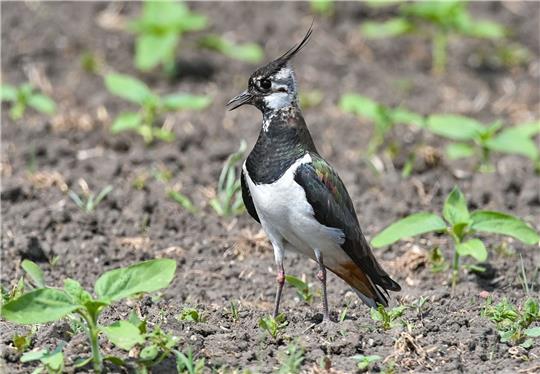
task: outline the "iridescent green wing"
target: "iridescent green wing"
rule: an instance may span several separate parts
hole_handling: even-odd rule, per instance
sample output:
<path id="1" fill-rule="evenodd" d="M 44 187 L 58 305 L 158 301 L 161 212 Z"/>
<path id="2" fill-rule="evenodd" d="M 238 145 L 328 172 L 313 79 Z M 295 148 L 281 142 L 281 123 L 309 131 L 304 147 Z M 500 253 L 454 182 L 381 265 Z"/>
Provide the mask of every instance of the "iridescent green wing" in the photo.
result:
<path id="1" fill-rule="evenodd" d="M 326 226 L 341 229 L 345 235 L 345 242 L 340 246 L 364 272 L 368 274 L 374 283 L 391 290 L 400 290 L 399 285 L 392 280 L 376 261 L 366 240 L 360 228 L 352 201 L 343 183 L 337 174 L 327 162 L 316 154 L 311 154 L 312 162 L 300 165 L 296 171 L 295 180 L 304 190 L 308 201 L 313 208 L 315 217 L 318 222 Z"/>

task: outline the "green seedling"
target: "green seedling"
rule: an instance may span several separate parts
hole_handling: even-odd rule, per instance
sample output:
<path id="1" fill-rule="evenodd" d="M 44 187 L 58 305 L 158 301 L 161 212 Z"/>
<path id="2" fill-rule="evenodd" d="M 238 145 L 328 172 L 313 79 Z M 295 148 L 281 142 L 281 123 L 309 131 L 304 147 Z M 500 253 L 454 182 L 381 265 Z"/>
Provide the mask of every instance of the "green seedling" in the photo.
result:
<path id="1" fill-rule="evenodd" d="M 31 107 L 39 112 L 50 115 L 54 114 L 56 110 L 56 104 L 51 98 L 41 93 L 38 93 L 30 84 L 26 83 L 18 87 L 6 84 L 2 84 L 0 87 L 0 93 L 1 101 L 11 103 L 11 108 L 9 114 L 10 118 L 15 121 L 23 117 L 27 107 Z"/>
<path id="2" fill-rule="evenodd" d="M 238 305 L 236 302 L 232 301 L 230 301 L 230 312 L 231 318 L 234 322 L 238 321 L 240 317 L 239 312 Z"/>
<path id="3" fill-rule="evenodd" d="M 389 309 L 384 308 L 380 303 L 376 308 L 370 308 L 370 314 L 371 318 L 375 321 L 380 322 L 381 326 L 385 330 L 389 330 L 395 326 L 395 322 L 398 318 L 402 316 L 407 306 L 402 305 Z"/>
<path id="4" fill-rule="evenodd" d="M 425 307 L 428 300 L 428 298 L 423 296 L 419 297 L 421 298 L 415 300 L 411 305 L 416 311 L 419 316 L 421 317 Z"/>
<path id="5" fill-rule="evenodd" d="M 333 0 L 310 0 L 310 7 L 312 12 L 320 15 L 328 17 L 333 15 L 335 11 L 335 5 Z"/>
<path id="6" fill-rule="evenodd" d="M 17 350 L 20 353 L 25 352 L 30 346 L 32 341 L 32 337 L 34 336 L 37 331 L 37 326 L 33 326 L 30 330 L 23 334 L 17 334 L 13 335 L 12 340 L 13 345 Z"/>
<path id="7" fill-rule="evenodd" d="M 293 374 L 300 373 L 301 367 L 305 359 L 304 354 L 304 349 L 298 345 L 294 343 L 290 343 L 287 347 L 284 353 L 281 358 L 281 364 L 278 373 L 281 374 Z"/>
<path id="8" fill-rule="evenodd" d="M 175 260 L 165 259 L 159 259 L 138 263 L 134 265 L 105 272 L 97 280 L 94 287 L 95 297 L 81 287 L 78 281 L 71 279 L 65 279 L 63 289 L 43 287 L 29 291 L 3 305 L 0 314 L 5 320 L 20 324 L 42 324 L 60 320 L 66 317 L 71 318 L 80 318 L 90 342 L 92 355 L 90 359 L 83 361 L 82 365 L 91 360 L 95 373 L 101 373 L 103 369 L 103 358 L 99 345 L 99 335 L 102 333 L 118 341 L 131 338 L 132 334 L 136 329 L 126 325 L 125 321 L 116 322 L 108 326 L 103 326 L 98 323 L 99 316 L 109 306 L 116 302 L 139 294 L 152 292 L 167 287 L 173 279 L 176 268 Z"/>
<path id="9" fill-rule="evenodd" d="M 294 276 L 290 275 L 286 275 L 285 278 L 286 282 L 295 288 L 298 296 L 301 300 L 309 304 L 313 301 L 313 294 L 309 285 L 309 284 L 298 278 Z"/>
<path id="10" fill-rule="evenodd" d="M 526 157 L 533 161 L 538 171 L 540 171 L 540 152 L 533 138 L 540 133 L 540 121 L 523 124 L 503 129 L 500 121 L 487 126 L 471 118 L 454 115 L 442 115 L 436 114 L 428 117 L 426 129 L 438 135 L 454 141 L 446 147 L 446 154 L 451 159 L 456 159 L 472 157 L 479 157 L 481 161 L 479 167 L 480 171 L 492 171 L 493 167 L 490 160 L 492 152 L 496 152 L 508 154 L 514 154 Z"/>
<path id="11" fill-rule="evenodd" d="M 173 189 L 169 189 L 167 193 L 168 197 L 170 198 L 178 204 L 184 209 L 191 213 L 197 213 L 197 209 L 193 204 L 191 200 L 185 195 L 178 191 Z"/>
<path id="12" fill-rule="evenodd" d="M 234 59 L 251 63 L 258 63 L 264 58 L 264 52 L 260 45 L 253 43 L 236 44 L 218 35 L 208 35 L 199 40 L 199 45 L 204 48 L 216 51 L 226 56 Z"/>
<path id="13" fill-rule="evenodd" d="M 200 30 L 206 27 L 207 19 L 203 16 L 189 10 L 188 6 L 182 2 L 162 1 L 145 1 L 142 10 L 140 18 L 133 21 L 129 24 L 129 30 L 137 34 L 135 45 L 135 66 L 139 69 L 145 71 L 151 70 L 161 63 L 165 72 L 170 76 L 174 75 L 176 67 L 175 60 L 175 52 L 183 34 L 190 31 Z"/>
<path id="14" fill-rule="evenodd" d="M 344 321 L 347 318 L 349 307 L 348 303 L 340 312 L 338 319 L 338 320 L 340 323 Z"/>
<path id="15" fill-rule="evenodd" d="M 460 257 L 469 256 L 480 262 L 486 261 L 488 254 L 485 246 L 482 240 L 473 237 L 478 232 L 494 233 L 512 237 L 530 245 L 536 244 L 540 241 L 540 237 L 536 230 L 520 219 L 511 215 L 496 211 L 477 210 L 470 213 L 464 196 L 458 187 L 454 188 L 447 197 L 443 207 L 442 218 L 437 214 L 426 212 L 417 213 L 406 217 L 390 225 L 372 239 L 371 244 L 376 248 L 384 247 L 404 238 L 412 237 L 429 232 L 438 232 L 444 234 L 454 242 L 454 253 L 452 267 L 452 287 L 454 287 L 458 279 L 460 262 Z"/>
<path id="16" fill-rule="evenodd" d="M 428 258 L 428 261 L 430 265 L 430 269 L 433 273 L 437 273 L 446 271 L 448 269 L 449 265 L 445 259 L 440 247 L 435 247 L 430 250 Z"/>
<path id="17" fill-rule="evenodd" d="M 371 155 L 377 152 L 384 143 L 387 135 L 397 124 L 413 125 L 419 127 L 424 127 L 424 118 L 420 115 L 400 107 L 392 108 L 376 102 L 367 97 L 351 93 L 342 96 L 339 103 L 340 109 L 346 112 L 351 113 L 374 122 L 374 133 L 368 145 L 368 154 Z"/>
<path id="18" fill-rule="evenodd" d="M 230 155 L 225 162 L 219 177 L 216 196 L 210 200 L 210 204 L 219 216 L 235 216 L 240 214 L 245 210 L 241 193 L 241 184 L 240 180 L 237 176 L 236 168 L 243 158 L 244 153 L 246 149 L 246 142 L 242 140 L 238 151 Z"/>
<path id="19" fill-rule="evenodd" d="M 380 361 L 382 359 L 380 356 L 376 355 L 356 355 L 352 357 L 352 358 L 357 361 L 357 366 L 359 370 L 363 371 L 367 370 L 370 366 L 376 362 Z"/>
<path id="20" fill-rule="evenodd" d="M 280 332 L 286 327 L 288 323 L 287 323 L 285 314 L 281 313 L 275 317 L 268 316 L 262 317 L 259 321 L 259 327 L 266 332 L 270 336 L 275 339 Z"/>
<path id="21" fill-rule="evenodd" d="M 177 318 L 178 320 L 196 322 L 204 322 L 205 319 L 203 313 L 201 313 L 196 309 L 194 308 L 184 307 L 180 314 L 179 314 Z"/>
<path id="22" fill-rule="evenodd" d="M 133 311 L 128 320 L 116 322 L 104 328 L 103 330 L 107 337 L 115 346 L 128 352 L 137 345 L 141 347 L 136 361 L 141 372 L 148 372 L 148 369 L 160 363 L 172 353 L 179 341 L 178 337 L 169 335 L 156 325 L 151 331 L 148 329 L 147 322 L 139 318 Z M 121 358 L 108 356 L 106 359 L 119 366 L 126 366 L 126 364 Z"/>
<path id="23" fill-rule="evenodd" d="M 534 343 L 534 339 L 540 337 L 540 326 L 530 327 L 534 322 L 540 322 L 540 307 L 538 299 L 532 298 L 528 298 L 520 310 L 505 299 L 495 305 L 492 304 L 492 300 L 488 299 L 482 312 L 482 316 L 487 318 L 495 324 L 501 340 L 501 342 L 513 345 L 519 344 L 524 348 L 528 348 L 532 347 Z"/>
<path id="24" fill-rule="evenodd" d="M 369 39 L 396 37 L 412 33 L 431 38 L 432 49 L 432 69 L 435 74 L 442 74 L 446 68 L 448 43 L 451 38 L 464 37 L 469 37 L 483 39 L 501 39 L 505 37 L 507 32 L 503 26 L 495 22 L 490 21 L 473 19 L 469 11 L 467 2 L 459 0 L 443 1 L 406 2 L 399 5 L 398 15 L 383 22 L 364 22 L 361 27 L 362 34 Z"/>
<path id="25" fill-rule="evenodd" d="M 64 372 L 64 356 L 63 351 L 64 344 L 62 343 L 56 347 L 54 351 L 50 352 L 47 350 L 41 350 L 28 352 L 22 355 L 20 361 L 23 363 L 34 361 L 40 361 L 41 365 L 32 372 L 38 374 L 44 371 L 50 374 L 60 374 Z"/>
<path id="26" fill-rule="evenodd" d="M 186 354 L 175 350 L 176 360 L 177 372 L 183 374 L 183 373 L 192 374 L 199 374 L 203 372 L 205 365 L 205 359 L 201 358 L 196 360 L 192 352 L 191 347 Z"/>
<path id="27" fill-rule="evenodd" d="M 86 213 L 90 213 L 94 211 L 97 207 L 113 189 L 113 187 L 109 185 L 105 187 L 96 195 L 88 190 L 83 191 L 83 194 L 80 196 L 72 190 L 68 191 L 68 195 L 80 209 Z"/>
<path id="28" fill-rule="evenodd" d="M 139 134 L 148 145 L 157 139 L 169 142 L 175 140 L 175 135 L 173 131 L 164 124 L 161 126 L 157 126 L 159 120 L 166 112 L 174 112 L 182 110 L 201 110 L 207 107 L 211 102 L 210 97 L 180 93 L 166 95 L 161 97 L 156 94 L 143 82 L 133 77 L 126 75 L 112 73 L 105 76 L 105 84 L 107 88 L 112 94 L 138 105 L 141 108 L 136 112 L 124 112 L 117 116 L 111 127 L 111 133 L 116 134 L 126 131 L 133 131 Z M 160 2 L 164 4 L 169 2 Z"/>

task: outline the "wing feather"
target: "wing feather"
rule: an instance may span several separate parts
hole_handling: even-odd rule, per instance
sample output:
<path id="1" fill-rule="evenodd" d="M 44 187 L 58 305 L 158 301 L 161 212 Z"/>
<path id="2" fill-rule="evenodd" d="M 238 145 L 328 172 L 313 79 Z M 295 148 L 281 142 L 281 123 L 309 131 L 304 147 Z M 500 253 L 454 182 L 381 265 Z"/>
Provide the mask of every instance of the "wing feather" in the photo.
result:
<path id="1" fill-rule="evenodd" d="M 312 162 L 300 166 L 297 170 L 295 176 L 295 181 L 304 188 L 308 202 L 312 205 L 316 220 L 323 225 L 341 229 L 345 234 L 345 241 L 341 246 L 358 267 L 369 276 L 373 283 L 389 290 L 397 291 L 401 289 L 398 283 L 392 280 L 377 262 L 360 228 L 353 204 L 343 183 L 337 174 L 327 162 L 316 154 L 311 154 Z"/>

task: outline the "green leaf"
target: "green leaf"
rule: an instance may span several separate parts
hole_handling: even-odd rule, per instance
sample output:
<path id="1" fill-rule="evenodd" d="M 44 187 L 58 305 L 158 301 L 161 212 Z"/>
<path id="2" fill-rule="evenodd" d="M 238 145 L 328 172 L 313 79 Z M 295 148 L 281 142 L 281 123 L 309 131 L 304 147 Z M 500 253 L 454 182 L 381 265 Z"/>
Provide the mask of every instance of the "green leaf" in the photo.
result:
<path id="1" fill-rule="evenodd" d="M 443 211 L 443 216 L 449 224 L 453 226 L 459 224 L 468 223 L 470 219 L 469 210 L 468 212 L 467 203 L 463 194 L 459 188 L 455 186 L 446 199 L 444 204 Z"/>
<path id="2" fill-rule="evenodd" d="M 26 259 L 22 261 L 21 266 L 23 269 L 28 275 L 32 280 L 35 285 L 40 288 L 41 288 L 45 287 L 44 276 L 42 269 L 36 264 L 33 262 Z"/>
<path id="3" fill-rule="evenodd" d="M 54 101 L 46 95 L 38 94 L 34 94 L 29 97 L 28 101 L 28 105 L 39 111 L 43 113 L 49 114 L 53 114 L 56 110 L 56 105 Z"/>
<path id="4" fill-rule="evenodd" d="M 513 237 L 527 244 L 533 245 L 540 243 L 540 237 L 535 229 L 531 227 L 526 223 L 518 218 L 511 215 L 495 211 L 476 211 L 471 214 L 472 224 L 471 228 L 474 230 L 479 231 L 495 233 Z"/>
<path id="5" fill-rule="evenodd" d="M 260 45 L 253 43 L 249 43 L 237 44 L 225 39 L 218 35 L 208 35 L 199 40 L 199 43 L 201 47 L 217 51 L 229 57 L 234 59 L 251 63 L 257 63 L 261 61 L 264 56 L 264 52 Z"/>
<path id="6" fill-rule="evenodd" d="M 446 153 L 449 159 L 453 160 L 470 157 L 474 155 L 474 147 L 465 143 L 452 143 L 446 146 Z"/>
<path id="7" fill-rule="evenodd" d="M 534 328 L 529 328 L 525 330 L 524 329 L 524 334 L 529 337 L 540 337 L 540 327 L 532 327 Z"/>
<path id="8" fill-rule="evenodd" d="M 186 4 L 181 2 L 165 1 L 145 1 L 143 8 L 143 13 L 141 18 L 130 25 L 131 29 L 137 32 L 144 33 L 154 33 L 158 34 L 173 31 L 177 33 L 190 30 L 199 30 L 205 27 L 207 22 L 205 17 L 190 11 Z"/>
<path id="9" fill-rule="evenodd" d="M 391 113 L 392 121 L 395 123 L 400 123 L 410 125 L 414 125 L 420 127 L 425 127 L 425 120 L 423 116 L 417 113 L 398 107 L 398 108 L 392 110 Z"/>
<path id="10" fill-rule="evenodd" d="M 478 38 L 497 39 L 505 37 L 507 33 L 505 27 L 498 23 L 489 21 L 480 21 L 476 20 L 472 22 L 466 30 L 463 30 L 465 33 L 467 35 Z"/>
<path id="11" fill-rule="evenodd" d="M 489 149 L 500 152 L 505 153 L 521 155 L 529 158 L 533 160 L 537 159 L 539 155 L 538 145 L 530 138 L 523 135 L 517 131 L 512 131 L 515 129 L 510 129 L 500 133 L 499 135 L 494 138 L 487 141 L 486 145 Z"/>
<path id="12" fill-rule="evenodd" d="M 153 137 L 166 142 L 171 142 L 175 140 L 176 136 L 174 132 L 166 129 L 160 128 L 152 128 L 152 133 Z"/>
<path id="13" fill-rule="evenodd" d="M 472 239 L 465 242 L 457 244 L 456 249 L 457 253 L 461 256 L 470 256 L 476 259 L 477 261 L 482 262 L 486 261 L 487 257 L 487 251 L 483 243 L 480 239 Z"/>
<path id="14" fill-rule="evenodd" d="M 527 123 L 515 126 L 504 131 L 505 132 L 509 131 L 518 133 L 519 134 L 526 137 L 532 137 L 538 134 L 540 134 L 540 121 L 536 121 L 536 122 Z"/>
<path id="15" fill-rule="evenodd" d="M 446 229 L 446 223 L 436 214 L 425 212 L 421 212 L 406 217 L 390 225 L 372 239 L 371 243 L 373 247 L 378 248 L 391 244 L 403 238 L 411 237 L 429 232 L 442 231 Z"/>
<path id="16" fill-rule="evenodd" d="M 64 364 L 64 356 L 62 351 L 64 344 L 59 344 L 53 352 L 47 354 L 41 358 L 41 362 L 50 370 L 47 371 L 54 373 L 59 373 L 63 372 Z"/>
<path id="17" fill-rule="evenodd" d="M 454 140 L 460 141 L 473 140 L 477 138 L 479 134 L 487 129 L 479 122 L 471 118 L 455 115 L 446 115 L 436 114 L 428 117 L 427 124 L 427 128 L 435 134 Z"/>
<path id="18" fill-rule="evenodd" d="M 21 356 L 20 361 L 20 362 L 24 363 L 33 361 L 40 360 L 45 356 L 47 355 L 48 351 L 45 349 L 41 349 L 41 350 L 26 352 Z"/>
<path id="19" fill-rule="evenodd" d="M 132 130 L 136 129 L 140 127 L 142 123 L 142 117 L 139 113 L 129 112 L 124 112 L 117 116 L 113 123 L 111 127 L 111 133 L 116 134 L 125 131 Z"/>
<path id="20" fill-rule="evenodd" d="M 127 321 L 118 321 L 110 325 L 101 328 L 111 342 L 118 347 L 127 351 L 131 350 L 136 344 L 143 344 L 145 340 L 141 334 L 139 328 Z"/>
<path id="21" fill-rule="evenodd" d="M 105 84 L 108 90 L 113 94 L 129 101 L 142 105 L 148 100 L 155 99 L 155 96 L 146 84 L 135 78 L 127 75 L 112 73 L 105 76 Z"/>
<path id="22" fill-rule="evenodd" d="M 143 292 L 152 292 L 168 286 L 174 277 L 176 268 L 176 261 L 169 259 L 156 259 L 135 264 L 125 268 L 121 268 L 109 271 L 101 275 L 97 280 L 95 286 L 95 291 L 99 298 L 113 301 L 128 297 Z"/>
<path id="23" fill-rule="evenodd" d="M 394 37 L 403 35 L 411 31 L 414 27 L 410 22 L 403 18 L 394 18 L 383 22 L 379 22 L 367 21 L 362 24 L 360 29 L 363 36 L 368 39 L 373 39 Z"/>
<path id="24" fill-rule="evenodd" d="M 180 110 L 191 109 L 200 110 L 206 108 L 211 102 L 211 98 L 204 96 L 198 95 L 184 94 L 178 93 L 180 94 L 173 94 L 163 97 L 162 102 L 163 107 L 167 110 L 173 111 L 174 110 Z"/>
<path id="25" fill-rule="evenodd" d="M 92 300 L 92 296 L 82 287 L 78 281 L 68 278 L 64 280 L 64 292 L 71 297 L 74 304 L 84 305 Z"/>
<path id="26" fill-rule="evenodd" d="M 159 352 L 159 347 L 153 344 L 142 349 L 140 353 L 140 359 L 145 361 L 149 361 L 154 360 L 157 356 Z"/>
<path id="27" fill-rule="evenodd" d="M 0 315 L 9 321 L 21 324 L 33 324 L 44 323 L 58 320 L 79 308 L 79 305 L 73 304 L 68 296 L 62 291 L 56 289 L 46 288 L 41 288 L 22 295 L 22 296 L 3 305 Z"/>
<path id="28" fill-rule="evenodd" d="M 7 84 L 4 84 L 0 85 L 0 95 L 1 101 L 10 101 L 12 102 L 17 100 L 17 89 L 13 86 Z"/>
<path id="29" fill-rule="evenodd" d="M 339 105 L 340 109 L 346 112 L 362 116 L 369 119 L 374 121 L 378 121 L 382 119 L 383 115 L 382 113 L 383 111 L 382 105 L 367 97 L 356 94 L 350 93 L 342 96 L 338 105 Z"/>
<path id="30" fill-rule="evenodd" d="M 145 34 L 138 37 L 136 41 L 135 52 L 135 64 L 137 68 L 144 71 L 148 71 L 155 67 L 161 62 L 174 61 L 175 51 L 178 40 L 178 35 L 174 32 L 161 35 Z"/>
<path id="31" fill-rule="evenodd" d="M 313 12 L 322 15 L 330 16 L 329 15 L 333 14 L 334 10 L 334 1 L 332 0 L 311 0 L 310 3 L 310 7 Z"/>

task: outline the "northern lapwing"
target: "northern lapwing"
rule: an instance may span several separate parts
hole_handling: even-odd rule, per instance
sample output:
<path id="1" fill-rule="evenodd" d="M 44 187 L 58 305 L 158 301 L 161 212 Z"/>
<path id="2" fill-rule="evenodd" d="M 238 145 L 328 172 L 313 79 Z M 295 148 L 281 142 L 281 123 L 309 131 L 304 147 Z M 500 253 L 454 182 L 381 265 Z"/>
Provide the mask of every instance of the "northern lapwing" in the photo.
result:
<path id="1" fill-rule="evenodd" d="M 380 304 L 387 306 L 387 290 L 400 291 L 400 287 L 378 264 L 361 230 L 353 204 L 343 183 L 331 165 L 322 158 L 316 148 L 299 107 L 297 82 L 290 61 L 307 43 L 312 32 L 311 26 L 302 41 L 275 60 L 255 71 L 248 80 L 248 89 L 228 102 L 229 111 L 246 104 L 252 104 L 261 111 L 263 116 L 262 126 L 258 139 L 242 168 L 241 181 L 243 201 L 250 215 L 261 224 L 273 247 L 277 271 L 277 290 L 273 317 L 277 316 L 285 277 L 283 262 L 285 252 L 291 250 L 307 256 L 318 263 L 319 269 L 317 276 L 322 285 L 323 305 L 323 319 L 329 321 L 329 314 L 326 287 L 326 268 L 330 270 L 354 288 L 363 302 L 372 308 Z"/>

